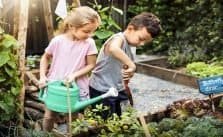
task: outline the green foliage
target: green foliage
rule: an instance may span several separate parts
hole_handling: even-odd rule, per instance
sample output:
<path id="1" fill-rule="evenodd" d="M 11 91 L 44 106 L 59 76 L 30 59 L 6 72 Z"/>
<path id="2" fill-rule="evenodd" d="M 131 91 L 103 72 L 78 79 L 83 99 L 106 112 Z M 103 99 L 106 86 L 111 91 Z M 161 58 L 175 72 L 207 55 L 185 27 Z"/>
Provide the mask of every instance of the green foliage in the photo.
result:
<path id="1" fill-rule="evenodd" d="M 129 136 L 133 137 L 137 137 L 142 136 L 144 135 L 143 130 L 138 120 L 137 121 L 136 111 L 133 111 L 135 110 L 129 108 L 129 109 L 122 113 L 121 117 L 120 117 L 115 114 L 106 121 L 104 130 L 101 130 L 101 132 L 100 137 L 108 137 L 106 136 L 113 137 L 129 137 Z"/>
<path id="2" fill-rule="evenodd" d="M 223 62 L 216 63 L 216 62 L 209 64 L 204 63 L 206 62 L 194 62 L 192 63 L 187 65 L 186 68 L 186 73 L 187 73 L 194 76 L 201 78 L 213 76 L 218 75 L 223 75 L 223 66 L 218 64 L 220 64 Z"/>
<path id="3" fill-rule="evenodd" d="M 129 12 L 134 15 L 135 15 L 143 11 L 149 11 L 154 13 L 160 18 L 163 30 L 162 34 L 154 41 L 152 45 L 153 49 L 152 50 L 154 53 L 159 52 L 164 52 L 168 51 L 169 57 L 169 62 L 175 66 L 179 66 L 196 61 L 204 61 L 210 59 L 214 57 L 221 57 L 223 50 L 223 14 L 222 10 L 223 8 L 222 0 L 172 0 L 136 0 L 136 4 L 129 7 Z M 137 6 L 145 7 L 141 9 Z"/>
<path id="4" fill-rule="evenodd" d="M 183 137 L 219 137 L 223 136 L 223 122 L 219 120 L 215 119 L 211 117 L 203 117 L 205 118 L 197 119 L 196 118 L 192 121 L 187 123 L 188 125 L 184 128 Z"/>
<path id="5" fill-rule="evenodd" d="M 223 136 L 223 122 L 219 120 L 212 117 L 205 117 L 201 118 L 191 117 L 185 120 L 178 119 L 174 119 L 166 118 L 162 120 L 162 121 L 158 123 L 154 122 L 152 123 L 148 123 L 148 128 L 151 129 L 156 129 L 151 131 L 153 131 L 154 132 L 150 132 L 152 136 L 153 137 L 219 137 Z"/>
<path id="6" fill-rule="evenodd" d="M 182 119 L 178 119 L 164 118 L 159 124 L 158 128 L 163 131 L 168 131 L 172 129 L 174 129 L 178 132 L 182 132 L 183 130 L 184 125 L 184 121 Z"/>
<path id="7" fill-rule="evenodd" d="M 100 115 L 103 111 L 108 110 L 108 107 L 101 105 L 97 105 L 95 109 L 88 109 L 90 108 L 85 109 L 84 116 L 82 119 L 76 119 L 76 120 L 72 122 L 72 133 L 75 135 L 79 134 L 82 132 L 86 132 L 91 128 L 95 129 L 99 137 L 106 137 L 108 136 L 111 137 L 126 137 L 130 136 L 135 137 L 143 136 L 143 130 L 137 119 L 136 114 L 136 112 L 132 109 L 128 108 L 125 112 L 124 111 L 120 117 L 115 114 L 114 114 L 106 120 L 102 119 Z"/>
<path id="8" fill-rule="evenodd" d="M 128 12 L 134 15 L 135 15 L 144 11 L 148 11 L 149 10 L 148 3 L 149 5 L 149 0 L 136 0 L 135 4 L 133 5 L 129 5 L 128 10 Z"/>
<path id="9" fill-rule="evenodd" d="M 89 128 L 90 127 L 99 128 L 99 126 L 103 126 L 105 122 L 100 115 L 103 111 L 108 110 L 108 107 L 104 106 L 102 104 L 100 105 L 96 105 L 96 108 L 94 109 L 89 108 L 89 107 L 84 110 L 84 117 L 80 119 L 76 119 L 76 120 L 72 122 L 72 132 L 74 135 L 79 134 L 83 132 L 87 132 Z"/>
<path id="10" fill-rule="evenodd" d="M 1 33 L 3 34 L 0 34 L 0 59 L 1 57 L 0 64 L 0 122 L 7 121 L 18 116 L 17 109 L 18 111 L 19 105 L 19 101 L 18 99 L 19 93 L 21 89 L 22 82 L 19 78 L 18 64 L 19 60 L 18 59 L 18 55 L 16 51 L 18 47 L 18 43 L 17 42 L 12 36 L 5 34 Z"/>
<path id="11" fill-rule="evenodd" d="M 3 137 L 56 137 L 51 133 L 50 133 L 43 131 L 36 131 L 38 130 L 24 128 L 20 126 L 13 125 L 9 125 L 5 126 L 0 124 L 0 136 Z"/>
<path id="12" fill-rule="evenodd" d="M 122 15 L 123 14 L 121 10 L 119 9 L 118 9 L 112 5 L 110 6 L 112 7 L 103 7 L 102 5 L 98 4 L 96 0 L 94 0 L 94 3 L 90 3 L 94 9 L 98 12 L 101 18 L 102 23 L 96 31 L 94 37 L 97 46 L 99 50 L 100 49 L 104 42 L 112 35 L 116 32 L 121 30 L 120 26 L 118 25 L 112 17 L 112 11 L 114 11 Z"/>

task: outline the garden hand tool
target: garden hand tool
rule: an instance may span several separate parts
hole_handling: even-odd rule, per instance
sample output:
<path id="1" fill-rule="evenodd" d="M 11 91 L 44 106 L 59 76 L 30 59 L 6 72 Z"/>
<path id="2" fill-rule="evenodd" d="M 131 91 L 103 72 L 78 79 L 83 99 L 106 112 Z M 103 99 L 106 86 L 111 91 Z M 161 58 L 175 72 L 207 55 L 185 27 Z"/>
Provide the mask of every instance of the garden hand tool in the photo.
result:
<path id="1" fill-rule="evenodd" d="M 133 106 L 133 101 L 132 94 L 128 85 L 129 81 L 130 80 L 124 80 L 124 83 L 125 91 L 127 95 L 131 106 Z M 129 66 L 125 65 L 124 64 L 123 69 L 128 69 L 128 67 Z"/>

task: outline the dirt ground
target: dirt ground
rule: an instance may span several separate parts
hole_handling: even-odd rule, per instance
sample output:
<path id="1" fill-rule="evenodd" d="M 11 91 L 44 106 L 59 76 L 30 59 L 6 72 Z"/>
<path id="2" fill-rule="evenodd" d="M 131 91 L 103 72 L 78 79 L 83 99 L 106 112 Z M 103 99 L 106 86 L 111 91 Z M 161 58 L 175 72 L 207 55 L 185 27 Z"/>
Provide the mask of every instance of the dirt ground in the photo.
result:
<path id="1" fill-rule="evenodd" d="M 149 76 L 142 74 L 136 73 L 129 83 L 129 87 L 131 88 L 133 95 L 134 104 L 134 108 L 139 111 L 145 113 L 149 112 L 153 113 L 159 110 L 163 109 L 169 104 L 170 104 L 175 101 L 183 99 L 202 98 L 207 97 L 199 93 L 198 89 L 191 88 L 186 86 L 177 84 L 154 77 Z"/>

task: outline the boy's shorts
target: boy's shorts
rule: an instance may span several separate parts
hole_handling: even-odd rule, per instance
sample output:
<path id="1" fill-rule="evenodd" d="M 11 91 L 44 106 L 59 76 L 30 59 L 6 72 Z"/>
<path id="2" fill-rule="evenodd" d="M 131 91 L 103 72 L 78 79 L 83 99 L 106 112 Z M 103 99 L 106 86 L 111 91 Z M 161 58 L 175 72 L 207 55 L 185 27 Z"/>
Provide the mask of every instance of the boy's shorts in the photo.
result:
<path id="1" fill-rule="evenodd" d="M 110 111 L 109 109 L 110 112 L 106 112 L 107 114 L 106 113 L 104 117 L 106 117 L 111 114 L 114 113 L 115 113 L 120 116 L 121 114 L 121 107 L 120 103 L 123 101 L 129 100 L 128 99 L 127 95 L 124 90 L 123 91 L 119 91 L 118 96 L 116 97 L 110 97 L 106 98 L 101 101 L 100 101 L 95 104 L 102 104 L 106 106 L 109 106 L 110 107 Z M 91 87 L 90 88 L 90 98 L 93 98 L 101 95 L 105 93 L 107 92 L 102 92 L 95 89 Z"/>

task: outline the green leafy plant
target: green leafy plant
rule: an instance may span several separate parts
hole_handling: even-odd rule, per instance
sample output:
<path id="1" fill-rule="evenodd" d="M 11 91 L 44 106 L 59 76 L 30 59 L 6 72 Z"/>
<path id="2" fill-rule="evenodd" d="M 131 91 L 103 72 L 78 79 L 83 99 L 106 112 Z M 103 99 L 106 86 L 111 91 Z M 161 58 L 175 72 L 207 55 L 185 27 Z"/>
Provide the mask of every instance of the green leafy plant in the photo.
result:
<path id="1" fill-rule="evenodd" d="M 84 110 L 84 115 L 83 117 L 72 122 L 72 132 L 74 135 L 79 134 L 83 132 L 87 132 L 88 131 L 90 127 L 97 128 L 103 127 L 105 122 L 105 121 L 100 115 L 102 112 L 108 110 L 108 107 L 104 106 L 101 103 L 100 105 L 96 105 L 96 108 L 93 109 L 89 107 Z"/>
<path id="2" fill-rule="evenodd" d="M 188 64 L 186 67 L 186 73 L 200 78 L 208 77 L 218 75 L 223 75 L 223 65 L 222 67 L 221 62 L 214 62 L 210 64 L 206 64 L 205 62 L 195 62 Z"/>
<path id="3" fill-rule="evenodd" d="M 144 136 L 143 128 L 141 126 L 137 118 L 137 113 L 134 109 L 130 108 L 127 108 L 125 112 L 124 111 L 120 117 L 115 114 L 108 119 L 105 124 L 105 128 L 101 130 L 100 137 L 108 137 L 106 136 L 115 137 L 127 137 L 131 136 L 136 137 Z"/>
<path id="4" fill-rule="evenodd" d="M 24 127 L 14 125 L 10 125 L 4 126 L 0 125 L 0 136 L 3 137 L 56 137 L 51 133 L 49 133 L 44 131 L 40 131 L 32 129 L 22 128 Z"/>
<path id="5" fill-rule="evenodd" d="M 167 109 L 168 109 L 170 117 L 173 118 L 181 119 L 185 119 L 191 116 L 195 116 L 200 117 L 206 114 L 210 111 L 210 106 L 208 101 L 201 100 L 195 99 L 193 100 L 183 100 L 177 101 L 170 105 L 168 105 Z"/>
<path id="6" fill-rule="evenodd" d="M 16 118 L 18 115 L 17 110 L 18 112 L 18 108 L 20 108 L 19 100 L 18 99 L 22 84 L 22 82 L 20 79 L 20 74 L 18 70 L 18 65 L 19 61 L 17 52 L 18 46 L 18 44 L 14 37 L 11 36 L 2 32 L 0 35 L 1 39 L 0 40 L 0 59 L 1 57 L 0 64 L 0 122 L 7 121 L 11 119 Z"/>
<path id="7" fill-rule="evenodd" d="M 223 136 L 223 131 L 222 133 L 223 127 L 223 122 L 213 117 L 204 116 L 206 117 L 199 118 L 193 117 L 189 117 L 189 118 L 184 120 L 180 119 L 178 119 L 164 118 L 161 122 L 157 123 L 155 122 L 151 122 L 147 125 L 151 132 L 152 130 L 151 135 L 153 137 L 219 137 Z"/>
<path id="8" fill-rule="evenodd" d="M 109 8 L 108 6 L 104 7 L 95 0 L 94 1 L 94 3 L 89 3 L 99 14 L 101 18 L 102 23 L 96 31 L 94 37 L 97 46 L 99 50 L 100 49 L 104 42 L 112 35 L 116 32 L 121 30 L 120 26 L 118 25 L 112 17 L 112 12 L 114 11 L 122 15 L 123 14 L 122 10 L 121 10 L 117 8 L 112 5 Z"/>
<path id="9" fill-rule="evenodd" d="M 137 119 L 136 112 L 136 111 L 130 108 L 123 112 L 121 116 L 120 117 L 115 114 L 111 116 L 106 120 L 103 119 L 100 114 L 104 111 L 108 110 L 108 107 L 101 105 L 97 105 L 95 109 L 93 109 L 87 108 L 84 113 L 84 117 L 80 119 L 78 119 L 72 122 L 72 133 L 75 135 L 79 134 L 83 132 L 86 132 L 93 129 L 95 134 L 95 131 L 99 137 L 108 137 L 106 136 L 112 137 L 118 137 L 116 136 L 123 137 L 134 136 L 136 137 L 143 136 L 143 130 Z"/>

